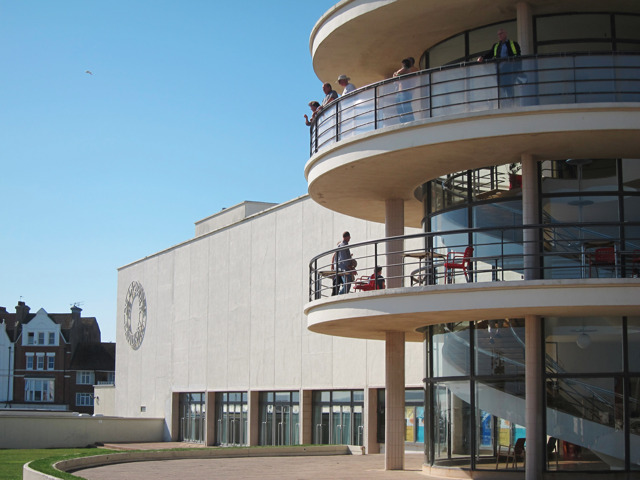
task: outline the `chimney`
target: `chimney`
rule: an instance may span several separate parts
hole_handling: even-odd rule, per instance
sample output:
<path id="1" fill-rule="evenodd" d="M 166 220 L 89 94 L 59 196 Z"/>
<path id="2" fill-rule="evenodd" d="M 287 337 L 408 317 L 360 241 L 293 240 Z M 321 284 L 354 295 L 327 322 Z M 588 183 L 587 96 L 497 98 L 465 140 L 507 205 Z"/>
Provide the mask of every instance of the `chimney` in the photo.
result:
<path id="1" fill-rule="evenodd" d="M 82 309 L 76 305 L 73 305 L 71 308 L 72 318 L 75 324 L 76 321 L 80 321 Z"/>
<path id="2" fill-rule="evenodd" d="M 17 306 L 15 307 L 16 313 L 16 320 L 21 323 L 25 323 L 25 321 L 28 315 L 29 315 L 30 307 L 26 305 L 24 301 L 19 301 Z"/>

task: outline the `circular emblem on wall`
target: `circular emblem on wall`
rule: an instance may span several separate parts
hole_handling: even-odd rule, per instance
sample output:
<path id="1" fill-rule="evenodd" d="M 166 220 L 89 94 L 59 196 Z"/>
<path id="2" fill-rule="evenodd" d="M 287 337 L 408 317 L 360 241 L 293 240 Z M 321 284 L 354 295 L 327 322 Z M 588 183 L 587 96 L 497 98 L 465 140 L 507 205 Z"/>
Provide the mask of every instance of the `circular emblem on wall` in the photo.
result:
<path id="1" fill-rule="evenodd" d="M 133 350 L 137 350 L 140 346 L 143 340 L 145 334 L 147 318 L 147 309 L 145 292 L 142 286 L 139 282 L 134 281 L 130 285 L 125 298 L 124 315 L 124 332 L 127 340 Z"/>

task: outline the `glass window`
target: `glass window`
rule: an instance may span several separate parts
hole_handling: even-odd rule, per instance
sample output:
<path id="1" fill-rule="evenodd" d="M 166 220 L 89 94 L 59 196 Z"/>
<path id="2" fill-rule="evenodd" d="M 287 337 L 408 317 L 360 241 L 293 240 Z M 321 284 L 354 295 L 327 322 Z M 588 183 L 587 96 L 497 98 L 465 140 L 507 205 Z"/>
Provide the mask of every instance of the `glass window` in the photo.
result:
<path id="1" fill-rule="evenodd" d="M 25 381 L 25 400 L 29 402 L 54 402 L 54 379 L 27 379 Z"/>
<path id="2" fill-rule="evenodd" d="M 618 372 L 622 372 L 622 322 L 620 318 L 612 317 L 547 317 L 545 321 L 545 341 L 547 357 L 547 374 Z"/>
<path id="3" fill-rule="evenodd" d="M 34 356 L 32 355 L 27 355 L 26 358 L 26 369 L 29 370 L 33 370 L 34 368 Z"/>
<path id="4" fill-rule="evenodd" d="M 297 400 L 293 401 L 294 394 L 299 392 L 274 392 L 261 392 L 259 409 L 260 413 L 260 422 L 259 427 L 260 441 L 260 445 L 294 445 L 300 443 L 299 432 L 300 428 L 299 415 L 299 405 Z"/>
<path id="5" fill-rule="evenodd" d="M 525 330 L 524 319 L 499 319 L 476 322 L 475 327 L 476 361 L 476 375 L 524 375 L 525 367 Z"/>
<path id="6" fill-rule="evenodd" d="M 616 37 L 619 41 L 621 39 L 630 40 L 640 40 L 640 16 L 636 15 L 615 15 L 615 23 Z M 640 48 L 640 46 L 636 45 L 636 49 Z"/>
<path id="7" fill-rule="evenodd" d="M 493 380 L 476 383 L 476 429 L 478 433 L 476 439 L 476 468 L 481 469 L 512 469 L 513 465 L 507 465 L 506 453 L 511 453 L 519 438 L 526 438 L 525 423 L 525 386 L 523 380 Z M 516 460 L 524 466 L 523 455 L 518 455 Z M 495 451 L 499 456 L 494 456 Z"/>
<path id="8" fill-rule="evenodd" d="M 94 372 L 92 371 L 78 371 L 76 375 L 76 383 L 80 385 L 93 385 L 95 382 L 94 376 Z"/>
<path id="9" fill-rule="evenodd" d="M 469 325 L 466 321 L 462 323 L 450 323 L 433 326 L 432 344 L 433 366 L 433 377 L 444 377 L 466 375 L 470 375 L 470 360 Z"/>
<path id="10" fill-rule="evenodd" d="M 36 358 L 37 363 L 36 364 L 36 369 L 39 370 L 44 370 L 45 360 L 45 359 L 44 355 L 37 355 Z"/>
<path id="11" fill-rule="evenodd" d="M 93 406 L 94 402 L 93 401 L 93 395 L 89 393 L 76 393 L 76 406 Z"/>
<path id="12" fill-rule="evenodd" d="M 469 381 L 435 383 L 434 387 L 433 436 L 434 464 L 438 466 L 453 466 L 465 468 L 469 468 L 470 464 L 471 436 L 470 422 L 471 412 L 469 385 Z"/>
<path id="13" fill-rule="evenodd" d="M 51 345 L 55 345 L 55 332 L 49 332 L 48 335 L 48 344 Z"/>
<path id="14" fill-rule="evenodd" d="M 538 42 L 584 39 L 608 39 L 612 38 L 611 29 L 610 15 L 606 14 L 574 14 L 572 15 L 559 15 L 536 18 L 536 32 Z"/>
<path id="15" fill-rule="evenodd" d="M 314 392 L 312 409 L 313 439 L 313 444 L 341 444 L 362 445 L 364 440 L 364 429 L 363 416 L 364 406 L 363 401 L 356 401 L 355 397 L 363 398 L 363 390 L 356 391 L 331 391 Z M 359 391 L 362 395 L 354 395 Z M 331 395 L 322 395 L 326 393 Z"/>
<path id="16" fill-rule="evenodd" d="M 45 332 L 38 332 L 38 345 L 44 345 L 45 343 Z"/>
<path id="17" fill-rule="evenodd" d="M 623 378 L 581 378 L 559 378 L 551 380 L 547 389 L 547 436 L 561 440 L 558 455 L 563 469 L 580 470 L 610 470 L 612 465 L 624 466 L 624 454 L 623 405 Z M 596 357 L 596 363 L 604 358 L 604 354 Z"/>
<path id="18" fill-rule="evenodd" d="M 465 59 L 465 34 L 460 34 L 441 43 L 435 46 L 429 50 L 429 68 L 445 65 L 454 62 L 458 62 Z"/>
<path id="19" fill-rule="evenodd" d="M 47 370 L 55 370 L 55 356 L 53 355 L 47 355 Z"/>
<path id="20" fill-rule="evenodd" d="M 29 345 L 33 345 L 34 343 L 35 336 L 34 332 L 28 332 L 27 335 L 27 344 Z"/>

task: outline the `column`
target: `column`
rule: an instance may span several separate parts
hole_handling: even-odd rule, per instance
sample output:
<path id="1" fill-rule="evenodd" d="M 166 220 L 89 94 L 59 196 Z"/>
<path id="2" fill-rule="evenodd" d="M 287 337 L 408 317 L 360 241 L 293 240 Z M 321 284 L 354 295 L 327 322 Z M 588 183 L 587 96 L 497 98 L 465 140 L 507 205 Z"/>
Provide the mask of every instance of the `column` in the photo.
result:
<path id="1" fill-rule="evenodd" d="M 545 430 L 543 422 L 543 399 L 544 391 L 543 387 L 542 344 L 541 338 L 542 330 L 542 319 L 534 315 L 525 315 L 525 387 L 526 391 L 525 402 L 526 444 L 526 469 L 525 476 L 526 480 L 537 480 L 543 477 L 545 455 Z"/>
<path id="2" fill-rule="evenodd" d="M 312 390 L 302 390 L 300 397 L 300 417 L 299 421 L 301 430 L 300 437 L 301 444 L 308 445 L 313 443 L 313 431 L 314 427 L 313 423 L 312 400 Z"/>
<path id="3" fill-rule="evenodd" d="M 260 433 L 259 410 L 259 391 L 249 391 L 248 400 L 248 446 L 256 446 L 260 445 Z"/>
<path id="4" fill-rule="evenodd" d="M 376 454 L 380 453 L 380 447 L 377 439 L 378 393 L 378 388 L 366 388 L 365 393 L 365 410 L 366 414 L 365 421 L 365 437 L 363 445 L 364 445 L 366 454 Z"/>
<path id="5" fill-rule="evenodd" d="M 520 45 L 522 55 L 530 55 L 534 53 L 533 34 L 533 18 L 530 4 L 526 2 L 519 2 L 516 7 L 518 38 L 518 42 Z"/>
<path id="6" fill-rule="evenodd" d="M 527 453 L 526 470 L 526 480 L 536 480 L 542 477 L 544 467 L 545 449 L 545 431 L 543 421 L 543 400 L 544 390 L 543 386 L 542 337 L 541 317 L 533 315 L 525 315 L 525 387 L 526 391 L 525 402 L 526 444 Z M 537 162 L 531 154 L 522 154 L 521 158 L 522 166 L 522 201 L 523 225 L 534 225 L 539 223 L 539 210 Z M 539 238 L 537 229 L 526 229 L 523 233 L 524 247 L 524 274 L 525 280 L 534 280 L 540 278 L 539 261 Z"/>
<path id="7" fill-rule="evenodd" d="M 405 404 L 405 332 L 387 332 L 385 347 L 385 381 L 386 385 L 385 394 L 385 470 L 404 470 L 404 446 L 405 424 L 404 414 Z"/>
<path id="8" fill-rule="evenodd" d="M 180 394 L 177 392 L 173 392 L 171 395 L 172 399 L 171 408 L 171 441 L 175 442 L 179 441 L 180 419 L 179 398 Z"/>
<path id="9" fill-rule="evenodd" d="M 402 254 L 404 242 L 401 240 L 387 242 L 386 247 L 386 267 L 383 271 L 383 275 L 387 276 L 386 283 L 387 288 L 395 288 L 403 286 L 403 268 L 402 264 L 403 258 Z M 404 201 L 400 199 L 394 199 L 385 201 L 385 237 L 391 237 L 404 235 Z"/>
<path id="10" fill-rule="evenodd" d="M 404 434 L 405 422 L 404 418 L 405 378 L 405 332 L 386 331 L 385 356 L 385 470 L 402 470 L 404 466 Z M 387 242 L 386 268 L 387 288 L 403 287 L 403 240 Z M 385 233 L 387 237 L 399 236 L 404 234 L 404 201 L 400 199 L 390 199 L 385 202 Z"/>
<path id="11" fill-rule="evenodd" d="M 214 446 L 216 443 L 217 428 L 216 417 L 216 392 L 206 392 L 205 397 L 205 446 Z"/>

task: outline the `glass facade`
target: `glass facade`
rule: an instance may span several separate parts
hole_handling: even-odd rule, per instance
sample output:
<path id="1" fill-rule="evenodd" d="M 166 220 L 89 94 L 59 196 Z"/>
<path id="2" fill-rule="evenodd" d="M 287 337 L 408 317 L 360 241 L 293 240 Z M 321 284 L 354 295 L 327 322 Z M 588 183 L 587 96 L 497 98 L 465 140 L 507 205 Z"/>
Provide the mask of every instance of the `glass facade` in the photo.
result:
<path id="1" fill-rule="evenodd" d="M 292 391 L 290 392 L 260 392 L 260 445 L 295 445 L 300 444 L 300 416 L 299 391 Z"/>
<path id="2" fill-rule="evenodd" d="M 640 52 L 640 15 L 608 13 L 574 13 L 534 17 L 534 54 L 546 54 L 570 52 Z M 501 27 L 508 32 L 511 39 L 517 39 L 517 26 L 515 20 L 486 26 L 460 33 L 426 50 L 420 58 L 420 68 L 424 69 L 475 60 L 480 55 L 484 54 L 497 41 L 496 33 Z"/>
<path id="3" fill-rule="evenodd" d="M 425 335 L 427 357 L 426 400 L 426 456 L 428 464 L 441 467 L 459 467 L 480 470 L 523 470 L 527 439 L 525 426 L 525 319 L 498 319 L 430 326 Z M 546 441 L 546 468 L 551 471 L 612 471 L 640 469 L 640 451 L 636 447 L 640 432 L 638 353 L 640 338 L 640 317 L 548 317 L 543 319 Z M 518 439 L 524 450 L 518 455 Z"/>
<path id="4" fill-rule="evenodd" d="M 334 391 L 313 391 L 313 444 L 336 444 L 363 445 L 364 435 L 363 413 L 364 409 L 364 390 L 338 390 Z"/>
<path id="5" fill-rule="evenodd" d="M 246 392 L 225 392 L 216 394 L 217 423 L 216 434 L 216 443 L 219 445 L 248 445 L 248 404 Z"/>
<path id="6" fill-rule="evenodd" d="M 179 440 L 184 442 L 197 443 L 204 443 L 205 439 L 206 412 L 205 399 L 205 395 L 202 391 L 197 393 L 179 393 L 179 400 L 180 423 L 179 428 Z"/>

